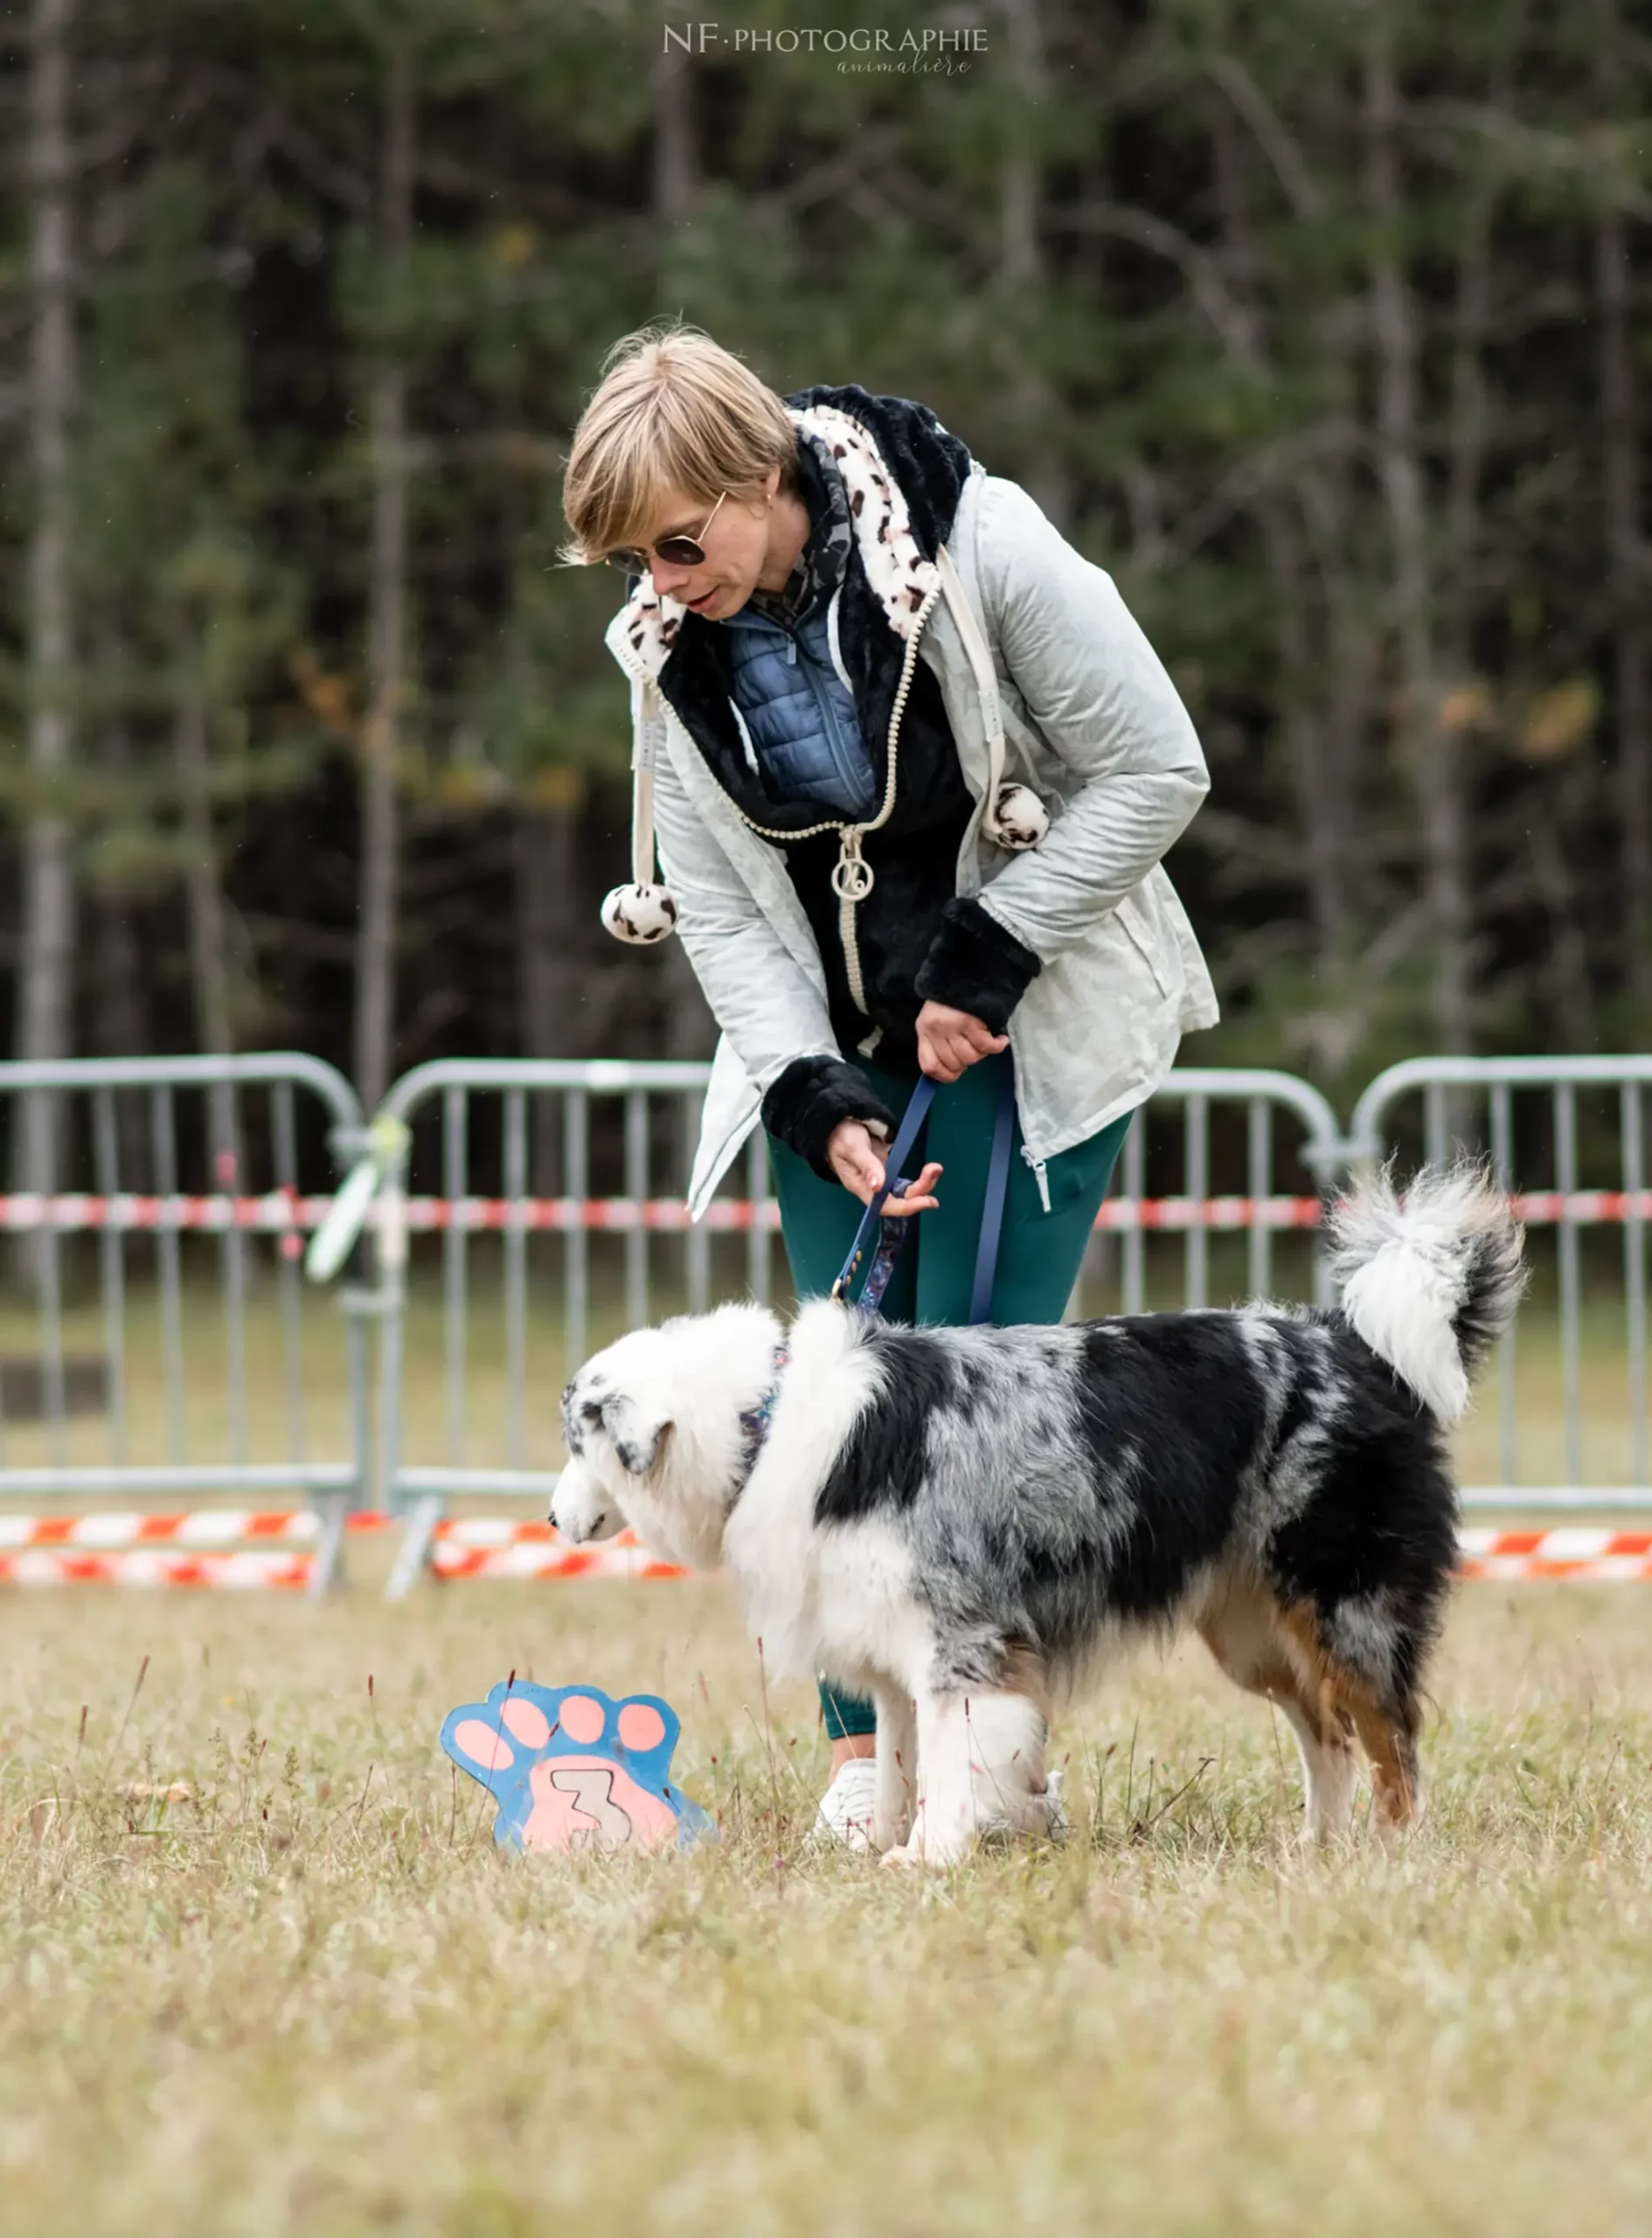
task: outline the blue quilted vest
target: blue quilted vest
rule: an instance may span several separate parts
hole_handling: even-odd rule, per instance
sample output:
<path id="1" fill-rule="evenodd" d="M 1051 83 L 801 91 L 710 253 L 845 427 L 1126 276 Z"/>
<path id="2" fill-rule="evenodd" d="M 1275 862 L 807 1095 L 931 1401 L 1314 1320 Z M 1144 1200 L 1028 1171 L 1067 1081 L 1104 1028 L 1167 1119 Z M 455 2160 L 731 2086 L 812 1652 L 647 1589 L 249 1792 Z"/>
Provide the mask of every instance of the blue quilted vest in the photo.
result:
<path id="1" fill-rule="evenodd" d="M 721 625 L 729 632 L 733 698 L 745 727 L 749 755 L 776 801 L 817 803 L 827 813 L 856 821 L 871 815 L 876 805 L 873 763 L 860 733 L 854 700 L 832 657 L 829 623 L 831 601 L 821 600 L 790 629 L 767 617 L 741 610 Z"/>

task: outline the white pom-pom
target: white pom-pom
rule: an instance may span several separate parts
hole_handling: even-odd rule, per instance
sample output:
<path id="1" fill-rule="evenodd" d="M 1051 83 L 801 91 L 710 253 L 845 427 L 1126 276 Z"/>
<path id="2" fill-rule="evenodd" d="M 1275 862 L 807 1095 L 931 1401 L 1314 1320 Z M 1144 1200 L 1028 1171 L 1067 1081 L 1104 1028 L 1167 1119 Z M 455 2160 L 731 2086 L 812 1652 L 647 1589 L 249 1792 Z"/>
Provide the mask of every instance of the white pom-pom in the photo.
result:
<path id="1" fill-rule="evenodd" d="M 605 899 L 600 910 L 603 925 L 614 936 L 629 944 L 654 944 L 670 937 L 676 928 L 679 907 L 668 888 L 656 884 L 629 883 L 613 889 Z"/>
<path id="2" fill-rule="evenodd" d="M 989 816 L 983 820 L 987 835 L 994 843 L 1010 851 L 1021 851 L 1036 849 L 1051 827 L 1048 812 L 1036 794 L 1024 785 L 1008 782 L 999 785 Z"/>

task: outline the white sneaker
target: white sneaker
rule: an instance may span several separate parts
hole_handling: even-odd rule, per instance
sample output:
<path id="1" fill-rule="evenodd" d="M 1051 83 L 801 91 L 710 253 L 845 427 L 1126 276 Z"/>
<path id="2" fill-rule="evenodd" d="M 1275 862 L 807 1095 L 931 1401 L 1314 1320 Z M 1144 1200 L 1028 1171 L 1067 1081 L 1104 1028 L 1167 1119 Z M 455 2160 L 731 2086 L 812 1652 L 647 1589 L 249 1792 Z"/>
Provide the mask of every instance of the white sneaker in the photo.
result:
<path id="1" fill-rule="evenodd" d="M 857 1852 L 866 1853 L 871 1852 L 876 1771 L 875 1760 L 858 1756 L 844 1762 L 820 1800 L 811 1838 L 817 1844 L 840 1843 Z"/>

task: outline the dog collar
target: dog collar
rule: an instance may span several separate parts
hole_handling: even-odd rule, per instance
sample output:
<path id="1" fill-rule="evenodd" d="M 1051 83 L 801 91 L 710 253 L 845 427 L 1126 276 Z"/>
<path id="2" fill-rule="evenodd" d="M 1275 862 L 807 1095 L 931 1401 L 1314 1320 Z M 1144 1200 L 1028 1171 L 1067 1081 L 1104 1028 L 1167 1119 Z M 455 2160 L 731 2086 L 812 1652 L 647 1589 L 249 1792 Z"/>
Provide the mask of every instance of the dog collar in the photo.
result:
<path id="1" fill-rule="evenodd" d="M 789 1359 L 788 1350 L 783 1344 L 775 1346 L 772 1358 L 772 1382 L 756 1406 L 741 1413 L 739 1421 L 744 1440 L 740 1462 L 734 1485 L 734 1495 L 737 1499 L 747 1484 L 767 1438 L 781 1387 L 781 1377 Z"/>

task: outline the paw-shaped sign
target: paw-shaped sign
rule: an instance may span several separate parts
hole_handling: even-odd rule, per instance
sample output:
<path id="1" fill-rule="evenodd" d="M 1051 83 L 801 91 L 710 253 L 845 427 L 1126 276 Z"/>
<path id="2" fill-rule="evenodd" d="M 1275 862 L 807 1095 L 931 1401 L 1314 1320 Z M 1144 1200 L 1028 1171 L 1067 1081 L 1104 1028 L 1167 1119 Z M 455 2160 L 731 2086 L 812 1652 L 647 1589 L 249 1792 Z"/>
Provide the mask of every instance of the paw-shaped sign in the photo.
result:
<path id="1" fill-rule="evenodd" d="M 523 1850 L 616 1850 L 628 1845 L 645 1850 L 690 1845 L 711 1824 L 705 1811 L 666 1777 L 681 1726 L 674 1712 L 657 1696 L 629 1696 L 616 1702 L 594 1685 L 552 1688 L 511 1681 L 494 1687 L 484 1703 L 462 1706 L 450 1713 L 441 1729 L 441 1746 L 458 1765 L 493 1793 L 498 1805 L 495 1841 Z"/>

